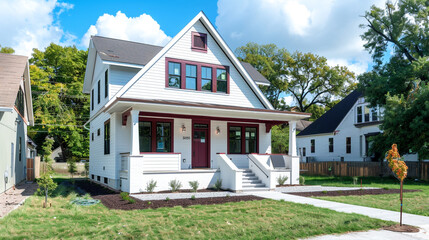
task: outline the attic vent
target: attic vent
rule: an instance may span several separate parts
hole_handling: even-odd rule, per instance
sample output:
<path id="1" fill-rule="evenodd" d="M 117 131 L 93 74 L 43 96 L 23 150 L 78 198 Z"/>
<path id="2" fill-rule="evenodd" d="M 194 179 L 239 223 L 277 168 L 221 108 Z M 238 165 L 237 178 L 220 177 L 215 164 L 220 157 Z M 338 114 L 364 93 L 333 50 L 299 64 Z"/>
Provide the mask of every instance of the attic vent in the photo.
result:
<path id="1" fill-rule="evenodd" d="M 195 32 L 192 32 L 192 49 L 198 51 L 207 52 L 207 34 Z"/>

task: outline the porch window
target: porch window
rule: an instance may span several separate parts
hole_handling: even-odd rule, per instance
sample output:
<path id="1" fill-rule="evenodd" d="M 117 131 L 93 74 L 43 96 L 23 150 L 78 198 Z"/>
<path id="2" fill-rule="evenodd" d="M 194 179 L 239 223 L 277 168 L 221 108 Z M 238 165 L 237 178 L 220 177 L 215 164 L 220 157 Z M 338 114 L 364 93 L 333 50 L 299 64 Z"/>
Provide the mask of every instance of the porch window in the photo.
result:
<path id="1" fill-rule="evenodd" d="M 241 149 L 241 142 L 242 136 L 241 127 L 233 126 L 232 125 L 229 129 L 229 153 L 234 154 L 238 154 L 242 152 Z"/>
<path id="2" fill-rule="evenodd" d="M 351 153 L 351 137 L 347 137 L 346 140 L 346 153 L 349 154 Z"/>
<path id="3" fill-rule="evenodd" d="M 201 88 L 202 90 L 211 91 L 212 89 L 212 68 L 210 67 L 202 67 L 201 70 Z"/>
<path id="4" fill-rule="evenodd" d="M 362 121 L 362 106 L 358 106 L 357 109 L 357 123 L 361 123 Z"/>
<path id="5" fill-rule="evenodd" d="M 256 127 L 246 127 L 245 130 L 245 153 L 256 153 L 257 151 L 257 141 L 256 137 L 257 133 Z"/>
<path id="6" fill-rule="evenodd" d="M 227 73 L 226 69 L 217 69 L 217 92 L 222 92 L 226 93 L 227 91 Z"/>
<path id="7" fill-rule="evenodd" d="M 140 152 L 172 152 L 173 146 L 172 142 L 173 136 L 172 131 L 173 133 L 173 120 L 165 119 L 148 119 L 142 118 L 139 123 L 139 144 Z"/>
<path id="8" fill-rule="evenodd" d="M 110 120 L 109 120 L 105 122 L 104 127 L 104 154 L 110 154 Z"/>
<path id="9" fill-rule="evenodd" d="M 329 138 L 329 152 L 334 152 L 334 145 L 333 142 L 334 144 L 334 139 L 333 138 Z"/>
<path id="10" fill-rule="evenodd" d="M 171 87 L 177 88 L 181 88 L 181 64 L 179 63 L 173 62 L 169 62 L 168 65 L 168 75 L 169 73 L 168 82 L 168 86 Z"/>
<path id="11" fill-rule="evenodd" d="M 197 89 L 197 67 L 196 65 L 192 65 L 186 64 L 186 89 L 190 89 L 195 90 Z"/>
<path id="12" fill-rule="evenodd" d="M 258 153 L 258 126 L 245 126 L 233 125 L 229 127 L 229 138 L 228 153 L 233 154 L 239 154 Z"/>

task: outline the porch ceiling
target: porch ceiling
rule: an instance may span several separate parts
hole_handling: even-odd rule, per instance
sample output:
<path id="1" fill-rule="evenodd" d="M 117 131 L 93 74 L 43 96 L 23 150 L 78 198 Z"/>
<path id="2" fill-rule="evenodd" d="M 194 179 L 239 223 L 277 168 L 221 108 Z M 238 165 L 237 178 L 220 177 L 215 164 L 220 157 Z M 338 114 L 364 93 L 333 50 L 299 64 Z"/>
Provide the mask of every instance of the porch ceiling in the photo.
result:
<path id="1" fill-rule="evenodd" d="M 263 109 L 257 109 L 238 107 L 220 105 L 173 101 L 159 100 L 147 100 L 125 99 L 118 99 L 110 108 L 104 111 L 109 113 L 118 112 L 124 112 L 130 109 L 147 112 L 162 113 L 180 115 L 189 115 L 189 117 L 195 116 L 214 117 L 226 118 L 249 119 L 265 121 L 282 121 L 286 122 L 309 118 L 311 114 L 306 113 L 282 111 Z"/>

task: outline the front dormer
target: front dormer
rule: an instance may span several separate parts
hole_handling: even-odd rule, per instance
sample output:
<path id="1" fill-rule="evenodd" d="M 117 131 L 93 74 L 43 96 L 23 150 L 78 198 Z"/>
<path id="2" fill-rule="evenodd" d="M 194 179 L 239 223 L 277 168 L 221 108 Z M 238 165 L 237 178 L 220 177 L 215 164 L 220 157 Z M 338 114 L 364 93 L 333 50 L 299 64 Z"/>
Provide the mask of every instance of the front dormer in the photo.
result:
<path id="1" fill-rule="evenodd" d="M 382 115 L 383 111 L 382 110 L 379 106 L 372 107 L 371 108 L 369 103 L 365 102 L 365 101 L 364 97 L 360 97 L 362 98 L 359 98 L 356 105 L 355 118 L 355 126 L 363 126 L 368 125 L 379 124 L 382 120 Z"/>

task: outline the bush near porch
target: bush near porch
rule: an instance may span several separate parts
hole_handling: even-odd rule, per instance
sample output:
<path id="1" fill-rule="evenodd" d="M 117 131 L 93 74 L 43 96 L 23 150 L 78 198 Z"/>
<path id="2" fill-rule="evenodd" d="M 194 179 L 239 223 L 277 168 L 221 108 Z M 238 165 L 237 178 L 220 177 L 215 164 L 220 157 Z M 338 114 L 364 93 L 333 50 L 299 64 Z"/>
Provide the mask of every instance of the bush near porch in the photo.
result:
<path id="1" fill-rule="evenodd" d="M 362 187 L 375 187 L 389 189 L 400 189 L 400 181 L 394 178 L 366 177 L 358 178 L 356 186 L 353 183 L 353 177 L 339 177 L 317 176 L 305 176 L 307 186 L 308 185 L 337 186 L 340 187 L 360 187 L 360 183 L 362 178 Z M 429 182 L 421 181 L 417 182 L 411 179 L 404 179 L 404 189 L 411 189 L 422 190 L 419 192 L 408 192 L 404 193 L 404 199 L 403 212 L 425 216 L 429 216 Z M 399 194 L 385 194 L 381 195 L 344 196 L 332 197 L 317 197 L 320 199 L 333 201 L 357 205 L 377 208 L 395 211 L 399 211 L 400 205 Z"/>
<path id="2" fill-rule="evenodd" d="M 41 208 L 42 197 L 34 196 L 30 197 L 23 206 L 0 221 L 0 238 L 67 238 L 78 239 L 87 238 L 100 239 L 123 238 L 154 238 L 177 239 L 198 238 L 205 239 L 210 238 L 218 239 L 281 238 L 295 239 L 324 234 L 341 233 L 351 231 L 359 231 L 383 227 L 394 223 L 370 218 L 362 215 L 341 213 L 326 209 L 305 205 L 279 201 L 269 200 L 254 201 L 213 205 L 197 205 L 185 208 L 181 207 L 126 211 L 118 210 L 109 210 L 101 204 L 85 207 L 72 205 L 68 202 L 76 195 L 73 188 L 64 186 L 56 192 L 56 197 L 52 198 L 52 208 L 45 209 Z"/>

